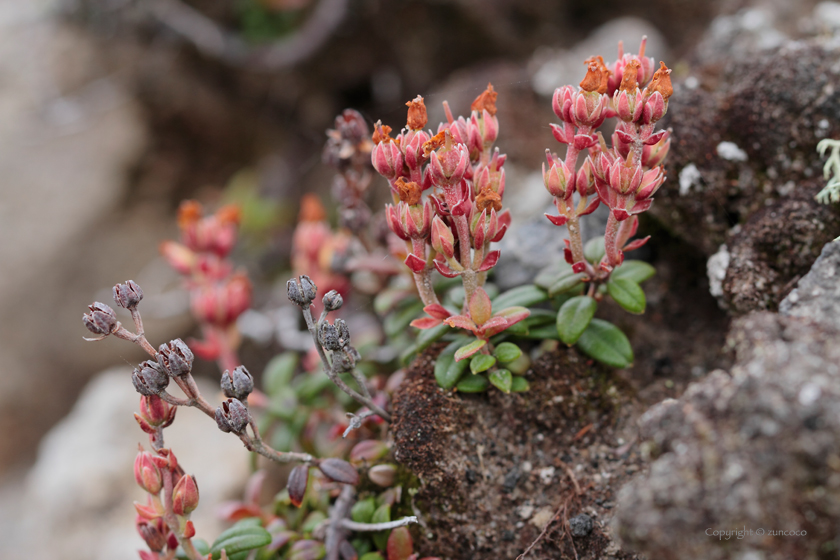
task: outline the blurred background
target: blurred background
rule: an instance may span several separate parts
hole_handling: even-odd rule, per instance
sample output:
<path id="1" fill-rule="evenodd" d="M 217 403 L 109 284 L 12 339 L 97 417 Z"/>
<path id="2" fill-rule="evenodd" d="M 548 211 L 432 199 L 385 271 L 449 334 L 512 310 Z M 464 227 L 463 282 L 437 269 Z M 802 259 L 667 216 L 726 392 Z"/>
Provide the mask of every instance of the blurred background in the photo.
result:
<path id="1" fill-rule="evenodd" d="M 326 131 L 345 107 L 358 109 L 370 125 L 378 119 L 398 130 L 404 125 L 406 101 L 421 94 L 430 110 L 430 127 L 443 117 L 439 104 L 446 98 L 456 114 L 467 112 L 470 101 L 491 81 L 499 92 L 500 148 L 509 154 L 508 196 L 515 215 L 536 215 L 548 201 L 537 172 L 546 147 L 552 147 L 550 96 L 556 86 L 581 81 L 586 57 L 597 54 L 614 60 L 618 40 L 634 52 L 642 35 L 649 36 L 647 54 L 665 62 L 684 80 L 697 56 L 713 57 L 747 36 L 755 48 L 771 47 L 812 20 L 816 2 L 649 0 L 644 2 L 543 0 L 0 0 L 0 415 L 0 555 L 4 558 L 129 558 L 141 542 L 133 531 L 131 462 L 141 437 L 130 415 L 137 403 L 124 368 L 142 359 L 140 351 L 116 339 L 84 344 L 81 316 L 92 299 L 110 303 L 110 287 L 131 277 L 147 291 L 143 310 L 150 339 L 157 342 L 193 333 L 186 292 L 158 254 L 158 244 L 177 235 L 175 212 L 181 200 L 194 197 L 212 209 L 228 201 L 245 205 L 242 239 L 234 257 L 254 279 L 256 308 L 269 308 L 286 296 L 276 288 L 289 266 L 290 243 L 302 193 L 317 192 L 329 210 L 333 171 L 320 162 Z M 195 432 L 183 419 L 182 455 L 201 457 L 193 434 L 218 439 L 216 469 L 201 474 L 202 500 L 219 501 L 236 493 L 247 476 L 247 457 L 234 438 L 223 438 L 198 420 Z M 278 348 L 272 329 L 253 316 L 245 326 L 245 362 L 262 363 Z M 387 197 L 385 181 L 375 186 Z M 217 377 L 213 364 L 204 373 Z"/>

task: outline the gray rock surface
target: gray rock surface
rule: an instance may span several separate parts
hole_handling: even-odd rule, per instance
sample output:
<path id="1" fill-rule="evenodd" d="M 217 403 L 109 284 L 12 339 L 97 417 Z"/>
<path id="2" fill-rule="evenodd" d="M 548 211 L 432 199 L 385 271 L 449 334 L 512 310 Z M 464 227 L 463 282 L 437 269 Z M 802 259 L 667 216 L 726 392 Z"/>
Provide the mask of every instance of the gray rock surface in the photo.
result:
<path id="1" fill-rule="evenodd" d="M 134 528 L 135 514 L 131 501 L 145 501 L 145 495 L 134 480 L 133 467 L 138 442 L 148 449 L 148 439 L 133 419 L 139 399 L 130 382 L 131 369 L 119 368 L 105 371 L 90 382 L 70 413 L 42 439 L 36 464 L 24 478 L 7 480 L 0 488 L 0 556 L 5 560 L 42 560 L 60 558 L 64 560 L 135 560 L 137 550 L 146 547 Z M 224 528 L 215 514 L 215 507 L 224 500 L 237 497 L 248 476 L 250 456 L 237 438 L 219 431 L 213 421 L 194 409 L 178 410 L 174 424 L 165 431 L 166 445 L 172 449 L 187 472 L 196 476 L 201 496 L 199 507 L 192 515 L 199 536 L 211 542 Z M 211 401 L 216 401 L 217 387 L 201 384 L 202 391 Z"/>
<path id="2" fill-rule="evenodd" d="M 645 451 L 655 458 L 648 472 L 622 488 L 613 527 L 626 547 L 659 559 L 703 558 L 710 560 L 746 557 L 749 553 L 766 560 L 821 558 L 820 551 L 837 550 L 840 508 L 840 331 L 799 318 L 761 312 L 736 320 L 728 340 L 738 356 L 730 374 L 719 370 L 689 387 L 679 400 L 669 399 L 650 409 L 639 422 Z M 807 535 L 774 536 L 770 531 L 805 531 Z M 713 531 L 730 531 L 729 538 L 716 536 Z M 746 530 L 739 536 L 731 531 Z"/>
<path id="3" fill-rule="evenodd" d="M 807 275 L 798 282 L 797 286 L 781 303 L 779 308 L 780 314 L 811 319 L 840 331 L 840 240 L 836 240 L 825 245 L 819 257 Z"/>

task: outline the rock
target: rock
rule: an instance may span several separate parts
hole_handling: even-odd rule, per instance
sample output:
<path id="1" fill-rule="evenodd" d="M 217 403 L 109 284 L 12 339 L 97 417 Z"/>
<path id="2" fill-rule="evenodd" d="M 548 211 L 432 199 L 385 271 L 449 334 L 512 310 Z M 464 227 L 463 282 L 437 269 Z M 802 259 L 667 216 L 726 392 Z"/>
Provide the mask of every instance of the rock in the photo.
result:
<path id="1" fill-rule="evenodd" d="M 139 397 L 130 382 L 131 369 L 119 368 L 104 372 L 90 382 L 69 415 L 51 430 L 41 442 L 37 461 L 24 481 L 8 483 L 0 492 L 0 556 L 8 560 L 39 558 L 60 558 L 68 560 L 126 560 L 136 558 L 136 550 L 146 547 L 134 528 L 135 513 L 131 500 L 144 500 L 145 495 L 133 478 L 133 464 L 139 442 L 148 448 L 148 438 L 137 426 L 132 413 L 137 410 Z M 213 422 L 196 409 L 179 410 L 174 424 L 165 431 L 166 445 L 174 450 L 182 466 L 198 480 L 202 501 L 192 516 L 199 536 L 210 542 L 224 529 L 215 514 L 215 506 L 227 499 L 237 497 L 249 474 L 249 454 L 237 438 L 219 431 Z M 219 390 L 203 382 L 200 386 L 206 396 L 211 397 Z"/>
<path id="2" fill-rule="evenodd" d="M 814 323 L 801 318 L 760 312 L 738 319 L 729 334 L 729 346 L 735 349 L 736 361 L 730 374 L 719 370 L 689 387 L 680 399 L 662 403 L 649 411 L 639 423 L 645 450 L 655 458 L 648 472 L 622 488 L 612 527 L 625 546 L 655 559 L 702 558 L 711 560 L 734 558 L 739 554 L 759 554 L 766 560 L 819 557 L 824 542 L 834 542 L 840 517 L 840 456 L 840 347 L 836 342 L 839 331 L 829 325 Z M 745 535 L 719 539 L 710 535 L 710 531 L 731 531 L 735 528 L 747 531 Z M 769 531 L 807 531 L 807 536 L 772 536 Z"/>
<path id="3" fill-rule="evenodd" d="M 779 307 L 780 313 L 784 315 L 809 319 L 840 330 L 840 240 L 836 240 L 825 245 L 819 257 L 806 276 L 799 281 L 796 288 L 782 301 Z"/>
<path id="4" fill-rule="evenodd" d="M 585 514 L 580 514 L 569 519 L 570 531 L 574 537 L 584 537 L 590 534 L 594 526 L 592 518 Z"/>

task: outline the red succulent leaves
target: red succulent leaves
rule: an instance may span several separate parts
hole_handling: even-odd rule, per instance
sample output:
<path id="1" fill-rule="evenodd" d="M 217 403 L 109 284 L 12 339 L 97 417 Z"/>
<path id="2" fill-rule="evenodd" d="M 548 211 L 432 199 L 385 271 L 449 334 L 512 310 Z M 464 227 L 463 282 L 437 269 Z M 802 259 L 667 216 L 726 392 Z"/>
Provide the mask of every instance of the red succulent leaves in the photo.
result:
<path id="1" fill-rule="evenodd" d="M 477 288 L 468 302 L 468 315 L 457 315 L 446 318 L 443 322 L 454 328 L 461 328 L 472 332 L 479 340 L 486 340 L 524 319 L 530 314 L 527 308 L 521 307 L 512 307 L 493 313 L 491 300 L 485 291 L 481 288 Z M 466 355 L 460 355 L 455 361 L 471 356 L 482 347 L 478 346 L 474 351 Z"/>

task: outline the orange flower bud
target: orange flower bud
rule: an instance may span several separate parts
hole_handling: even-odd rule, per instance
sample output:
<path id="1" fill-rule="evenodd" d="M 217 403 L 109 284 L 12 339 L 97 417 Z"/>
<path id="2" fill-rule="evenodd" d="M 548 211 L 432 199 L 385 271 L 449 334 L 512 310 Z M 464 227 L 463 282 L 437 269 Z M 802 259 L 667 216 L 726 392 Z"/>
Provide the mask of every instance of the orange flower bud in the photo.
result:
<path id="1" fill-rule="evenodd" d="M 397 179 L 395 184 L 399 198 L 403 202 L 412 206 L 420 203 L 421 199 L 422 188 L 416 182 L 408 182 L 402 177 Z"/>
<path id="2" fill-rule="evenodd" d="M 598 56 L 589 59 L 585 62 L 588 67 L 586 75 L 580 84 L 582 90 L 588 92 L 596 92 L 600 94 L 606 93 L 607 89 L 610 72 L 604 63 L 602 57 Z"/>
<path id="3" fill-rule="evenodd" d="M 478 212 L 483 212 L 481 211 L 492 209 L 498 212 L 500 211 L 502 207 L 501 196 L 493 190 L 488 184 L 476 197 L 476 205 Z"/>
<path id="4" fill-rule="evenodd" d="M 660 62 L 660 68 L 655 72 L 651 81 L 647 89 L 649 93 L 659 92 L 666 101 L 668 100 L 673 93 L 673 89 L 670 77 L 671 69 L 667 68 L 664 62 Z"/>
<path id="5" fill-rule="evenodd" d="M 177 221 L 179 228 L 183 230 L 197 222 L 203 215 L 203 208 L 201 204 L 194 200 L 185 200 L 180 205 L 178 210 Z"/>
<path id="6" fill-rule="evenodd" d="M 480 112 L 485 109 L 491 116 L 495 116 L 497 111 L 496 105 L 495 105 L 498 94 L 493 88 L 492 84 L 489 82 L 487 88 L 471 103 L 471 110 Z"/>
<path id="7" fill-rule="evenodd" d="M 381 122 L 377 122 L 374 126 L 374 132 L 372 136 L 372 140 L 374 144 L 378 144 L 382 142 L 388 143 L 392 141 L 389 135 L 392 129 L 392 128 L 386 125 L 382 125 Z"/>
<path id="8" fill-rule="evenodd" d="M 446 130 L 442 130 L 422 145 L 424 156 L 428 157 L 430 153 L 444 146 L 445 142 L 445 136 Z"/>
<path id="9" fill-rule="evenodd" d="M 422 97 L 418 95 L 415 99 L 407 102 L 406 104 L 409 108 L 407 118 L 407 127 L 411 130 L 422 130 L 426 125 L 428 121 L 426 108 Z"/>
<path id="10" fill-rule="evenodd" d="M 637 60 L 633 59 L 625 66 L 622 80 L 618 90 L 623 91 L 627 91 L 634 92 L 638 87 L 637 79 L 638 71 L 641 67 L 641 63 Z"/>

